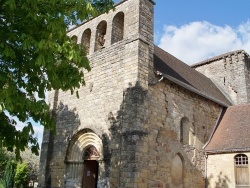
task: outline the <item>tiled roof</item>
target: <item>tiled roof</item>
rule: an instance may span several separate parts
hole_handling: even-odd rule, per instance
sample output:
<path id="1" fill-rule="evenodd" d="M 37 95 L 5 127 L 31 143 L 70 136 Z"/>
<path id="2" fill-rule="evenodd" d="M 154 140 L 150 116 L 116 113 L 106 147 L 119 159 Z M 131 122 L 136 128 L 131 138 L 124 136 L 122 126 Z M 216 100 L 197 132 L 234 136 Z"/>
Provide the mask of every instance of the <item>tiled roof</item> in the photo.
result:
<path id="1" fill-rule="evenodd" d="M 250 107 L 249 103 L 244 105 L 232 106 L 228 108 L 227 108 L 218 125 L 217 128 L 212 136 L 210 141 L 205 147 L 205 151 L 209 153 L 237 152 L 238 151 L 250 151 Z"/>
<path id="2" fill-rule="evenodd" d="M 210 79 L 205 76 L 189 66 L 173 56 L 160 48 L 156 46 L 155 45 L 154 52 L 154 66 L 155 70 L 160 71 L 166 79 L 167 79 L 189 90 L 198 94 L 219 104 L 225 106 L 230 106 L 231 104 L 229 101 L 215 85 Z"/>

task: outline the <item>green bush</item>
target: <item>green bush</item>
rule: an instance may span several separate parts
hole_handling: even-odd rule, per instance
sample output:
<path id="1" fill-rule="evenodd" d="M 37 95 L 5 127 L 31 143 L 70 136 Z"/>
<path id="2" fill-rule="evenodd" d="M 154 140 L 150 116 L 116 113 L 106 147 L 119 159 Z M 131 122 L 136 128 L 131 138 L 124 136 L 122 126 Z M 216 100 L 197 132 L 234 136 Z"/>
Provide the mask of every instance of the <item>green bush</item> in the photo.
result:
<path id="1" fill-rule="evenodd" d="M 30 168 L 29 168 L 27 163 L 19 163 L 17 166 L 17 168 L 14 180 L 15 182 L 15 186 L 19 188 L 28 188 L 28 185 L 30 173 Z"/>
<path id="2" fill-rule="evenodd" d="M 0 188 L 4 188 L 4 186 L 2 182 L 2 180 L 0 180 Z"/>
<path id="3" fill-rule="evenodd" d="M 13 188 L 14 184 L 14 179 L 16 168 L 16 162 L 13 160 L 9 160 L 7 163 L 3 176 L 1 180 L 1 184 L 2 184 L 4 188 Z"/>
<path id="4" fill-rule="evenodd" d="M 22 155 L 24 161 L 29 161 L 29 163 L 27 163 L 19 161 L 20 163 L 19 165 L 17 161 L 16 161 L 13 155 L 13 153 L 7 151 L 0 148 L 0 188 L 11 188 L 15 186 L 17 188 L 24 188 L 28 187 L 28 183 L 30 180 L 33 181 L 37 181 L 38 167 L 36 163 L 37 162 L 36 160 L 38 159 L 31 158 L 34 156 L 29 154 L 31 153 L 23 152 Z"/>
<path id="5" fill-rule="evenodd" d="M 6 168 L 7 162 L 10 160 L 14 159 L 13 155 L 5 150 L 1 148 L 0 149 L 0 179 L 2 179 L 4 174 L 4 172 Z M 0 188 L 1 188 L 1 184 L 0 183 Z"/>

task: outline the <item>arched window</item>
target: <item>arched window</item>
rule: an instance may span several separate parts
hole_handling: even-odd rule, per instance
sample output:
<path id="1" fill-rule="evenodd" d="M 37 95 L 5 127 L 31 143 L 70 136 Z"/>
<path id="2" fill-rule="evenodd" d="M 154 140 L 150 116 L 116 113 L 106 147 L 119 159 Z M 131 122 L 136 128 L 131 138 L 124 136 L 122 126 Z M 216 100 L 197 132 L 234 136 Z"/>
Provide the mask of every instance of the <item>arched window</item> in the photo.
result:
<path id="1" fill-rule="evenodd" d="M 115 43 L 116 42 L 121 41 L 123 39 L 124 31 L 124 13 L 122 12 L 120 12 L 116 14 L 113 19 L 112 26 L 112 31 L 111 44 Z"/>
<path id="2" fill-rule="evenodd" d="M 171 175 L 172 183 L 177 187 L 183 187 L 183 162 L 182 158 L 180 154 L 176 154 L 172 161 Z"/>
<path id="3" fill-rule="evenodd" d="M 194 140 L 195 130 L 193 125 L 189 122 L 188 118 L 185 117 L 181 119 L 180 124 L 180 142 L 186 145 L 192 145 L 194 144 Z"/>
<path id="4" fill-rule="evenodd" d="M 90 29 L 86 29 L 83 33 L 82 38 L 82 44 L 83 44 L 85 48 L 86 54 L 89 54 L 90 44 L 91 34 L 91 30 Z"/>
<path id="5" fill-rule="evenodd" d="M 98 25 L 96 31 L 95 49 L 94 51 L 97 51 L 103 48 L 104 48 L 105 42 L 105 38 L 107 27 L 107 22 L 105 21 L 101 21 Z"/>
<path id="6" fill-rule="evenodd" d="M 249 174 L 248 161 L 248 157 L 244 154 L 238 154 L 234 157 L 235 165 L 235 181 L 236 187 L 249 186 Z"/>
<path id="7" fill-rule="evenodd" d="M 75 43 L 77 43 L 77 36 L 75 35 L 71 37 L 71 40 Z"/>

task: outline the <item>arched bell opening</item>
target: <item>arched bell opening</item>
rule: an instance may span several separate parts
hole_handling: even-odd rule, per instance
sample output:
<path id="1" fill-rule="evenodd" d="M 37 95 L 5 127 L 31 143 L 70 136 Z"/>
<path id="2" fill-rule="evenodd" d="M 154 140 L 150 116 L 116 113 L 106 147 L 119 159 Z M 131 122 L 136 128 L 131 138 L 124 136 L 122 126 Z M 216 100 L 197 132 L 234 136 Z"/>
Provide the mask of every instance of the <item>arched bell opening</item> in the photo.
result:
<path id="1" fill-rule="evenodd" d="M 119 41 L 123 40 L 124 34 L 124 13 L 122 12 L 118 12 L 120 13 L 117 13 L 113 19 L 112 25 L 112 29 L 111 44 L 113 44 Z"/>
<path id="2" fill-rule="evenodd" d="M 84 45 L 86 54 L 88 55 L 90 50 L 90 46 L 91 36 L 91 31 L 89 28 L 87 29 L 83 32 L 82 39 L 82 44 Z"/>
<path id="3" fill-rule="evenodd" d="M 96 31 L 95 43 L 95 47 L 94 51 L 98 51 L 105 47 L 105 38 L 107 27 L 107 22 L 105 21 L 101 21 L 98 25 Z"/>

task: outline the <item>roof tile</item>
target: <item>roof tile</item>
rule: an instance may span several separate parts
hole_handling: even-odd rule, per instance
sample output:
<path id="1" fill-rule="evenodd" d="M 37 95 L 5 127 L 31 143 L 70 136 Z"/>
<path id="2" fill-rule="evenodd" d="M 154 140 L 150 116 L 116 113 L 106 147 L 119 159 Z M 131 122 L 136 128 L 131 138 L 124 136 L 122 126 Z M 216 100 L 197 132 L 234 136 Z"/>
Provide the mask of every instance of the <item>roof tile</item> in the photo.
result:
<path id="1" fill-rule="evenodd" d="M 242 104 L 244 105 L 232 106 L 228 108 L 227 108 L 218 125 L 217 128 L 212 136 L 211 140 L 207 145 L 206 144 L 205 151 L 215 152 L 230 151 L 234 151 L 249 150 L 250 152 L 250 123 L 249 125 L 250 119 L 250 105 L 248 104 Z"/>

